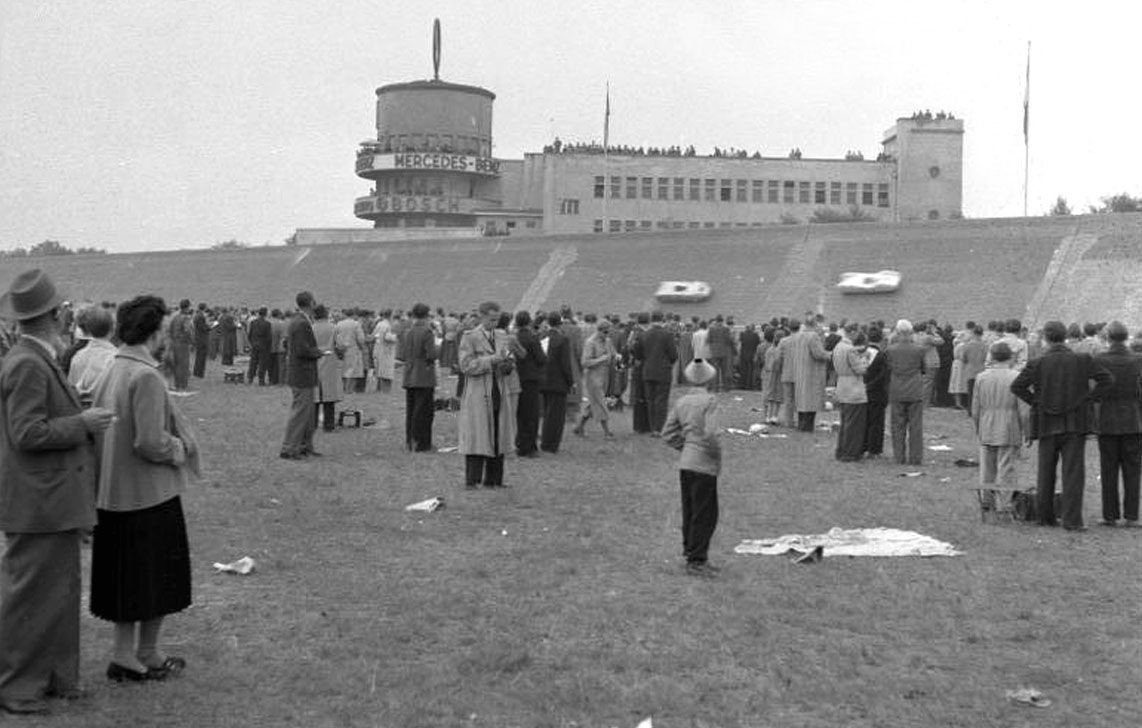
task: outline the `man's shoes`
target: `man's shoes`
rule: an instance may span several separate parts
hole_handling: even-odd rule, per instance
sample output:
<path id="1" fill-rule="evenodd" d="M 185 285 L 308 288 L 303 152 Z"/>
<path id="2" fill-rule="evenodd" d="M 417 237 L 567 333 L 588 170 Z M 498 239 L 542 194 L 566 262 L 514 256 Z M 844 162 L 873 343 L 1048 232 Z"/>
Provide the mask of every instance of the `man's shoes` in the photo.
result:
<path id="1" fill-rule="evenodd" d="M 43 699 L 18 699 L 17 700 L 5 701 L 0 702 L 0 709 L 9 713 L 20 715 L 42 715 L 50 713 L 50 707 Z"/>
<path id="2" fill-rule="evenodd" d="M 45 693 L 46 697 L 70 701 L 84 700 L 91 697 L 91 692 L 84 688 L 77 686 L 65 688 L 49 688 Z"/>
<path id="3" fill-rule="evenodd" d="M 282 452 L 278 455 L 281 459 L 290 460 L 304 460 L 306 456 L 304 453 L 296 453 Z"/>
<path id="4" fill-rule="evenodd" d="M 1117 522 L 1115 520 L 1107 519 L 1103 519 L 1099 521 L 1099 525 L 1106 527 L 1112 527 L 1112 528 L 1117 526 Z"/>
<path id="5" fill-rule="evenodd" d="M 707 578 L 715 576 L 719 571 L 718 567 L 713 566 L 706 562 L 699 562 L 693 561 L 686 564 L 686 571 L 688 575 L 703 577 Z"/>
<path id="6" fill-rule="evenodd" d="M 303 456 L 312 457 L 323 457 L 324 455 L 323 453 L 312 450 L 308 450 L 303 453 L 302 452 Z"/>
<path id="7" fill-rule="evenodd" d="M 1064 526 L 1064 530 L 1071 532 L 1084 532 L 1089 529 L 1085 526 L 1079 525 L 1081 526 Z"/>
<path id="8" fill-rule="evenodd" d="M 109 680 L 120 683 L 125 682 L 143 682 L 152 678 L 150 669 L 141 672 L 121 665 L 112 661 L 108 666 L 106 671 L 106 675 Z"/>

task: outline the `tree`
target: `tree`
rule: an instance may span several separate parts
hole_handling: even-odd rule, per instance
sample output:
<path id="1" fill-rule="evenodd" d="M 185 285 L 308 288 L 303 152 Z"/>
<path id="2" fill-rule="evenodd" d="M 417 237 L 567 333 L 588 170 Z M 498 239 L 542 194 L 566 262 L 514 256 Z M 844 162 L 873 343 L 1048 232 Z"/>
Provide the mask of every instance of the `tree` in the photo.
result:
<path id="1" fill-rule="evenodd" d="M 95 247 L 77 247 L 74 252 L 78 255 L 92 255 L 97 254 L 102 255 L 107 253 L 106 249 L 97 248 Z"/>
<path id="2" fill-rule="evenodd" d="M 33 246 L 28 252 L 28 255 L 32 257 L 50 256 L 71 255 L 75 253 L 57 240 L 45 240 Z"/>
<path id="3" fill-rule="evenodd" d="M 813 213 L 809 222 L 818 223 L 836 223 L 859 222 L 866 222 L 875 220 L 874 216 L 863 210 L 859 206 L 854 204 L 849 206 L 848 211 L 841 211 L 831 208 L 817 208 Z"/>
<path id="4" fill-rule="evenodd" d="M 238 250 L 247 248 L 248 244 L 244 243 L 232 238 L 232 239 L 216 243 L 210 247 L 213 250 Z"/>
<path id="5" fill-rule="evenodd" d="M 1064 197 L 1060 195 L 1055 202 L 1048 214 L 1051 216 L 1070 216 L 1072 213 L 1071 209 Z"/>
<path id="6" fill-rule="evenodd" d="M 1136 212 L 1142 212 L 1142 197 L 1135 198 L 1126 193 L 1122 193 L 1107 197 L 1102 198 L 1103 205 L 1101 208 L 1090 205 L 1090 212 L 1094 214 Z"/>

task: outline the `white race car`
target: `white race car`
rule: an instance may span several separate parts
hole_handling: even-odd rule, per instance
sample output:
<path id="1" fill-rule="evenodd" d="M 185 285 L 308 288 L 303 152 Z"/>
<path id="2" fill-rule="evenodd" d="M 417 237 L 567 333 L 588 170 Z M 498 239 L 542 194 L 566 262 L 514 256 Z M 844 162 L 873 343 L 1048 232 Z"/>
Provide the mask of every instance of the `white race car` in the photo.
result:
<path id="1" fill-rule="evenodd" d="M 837 287 L 843 293 L 857 293 L 861 294 L 874 293 L 883 293 L 896 291 L 900 287 L 901 277 L 900 272 L 893 270 L 882 270 L 874 273 L 848 272 L 842 273 Z"/>
<path id="2" fill-rule="evenodd" d="M 712 288 L 708 283 L 701 281 L 663 281 L 659 285 L 654 295 L 659 302 L 701 302 L 709 298 L 712 292 Z"/>

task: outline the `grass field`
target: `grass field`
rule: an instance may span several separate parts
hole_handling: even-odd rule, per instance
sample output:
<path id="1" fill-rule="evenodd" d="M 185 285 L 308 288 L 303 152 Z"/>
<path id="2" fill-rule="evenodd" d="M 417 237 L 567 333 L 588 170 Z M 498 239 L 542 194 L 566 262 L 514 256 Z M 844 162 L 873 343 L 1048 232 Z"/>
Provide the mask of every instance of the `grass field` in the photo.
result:
<path id="1" fill-rule="evenodd" d="M 59 706 L 51 719 L 10 720 L 27 726 L 345 726 L 632 727 L 649 715 L 657 727 L 808 726 L 1137 726 L 1142 714 L 1138 563 L 1142 530 L 1102 529 L 1076 534 L 1019 524 L 982 524 L 968 486 L 976 475 L 951 461 L 975 453 L 966 416 L 951 410 L 930 410 L 925 428 L 955 450 L 928 454 L 922 478 L 902 478 L 891 460 L 839 466 L 832 459 L 833 435 L 793 433 L 785 440 L 724 436 L 725 470 L 719 485 L 722 515 L 710 558 L 724 568 L 713 580 L 686 576 L 681 568 L 677 482 L 673 453 L 657 440 L 631 435 L 629 415 L 617 415 L 615 441 L 568 436 L 560 455 L 506 463 L 507 490 L 464 491 L 460 455 L 436 453 L 415 455 L 403 451 L 403 398 L 399 393 L 354 395 L 351 403 L 379 421 L 378 426 L 317 435 L 322 459 L 293 464 L 276 457 L 288 404 L 287 389 L 223 385 L 216 369 L 183 408 L 200 425 L 206 476 L 185 494 L 194 569 L 194 607 L 169 619 L 169 650 L 188 659 L 187 673 L 167 683 L 120 687 L 104 680 L 111 627 L 84 614 L 82 675 L 95 694 L 86 702 Z M 784 557 L 738 556 L 731 552 L 740 539 L 824 531 L 834 526 L 908 528 L 953 543 L 965 553 L 958 558 L 827 559 L 801 567 Z M 758 419 L 751 393 L 723 395 L 723 426 L 747 426 Z M 1054 704 L 1042 709 L 1012 704 L 1003 692 L 1025 685 L 1041 689 Z M 215 573 L 211 562 L 256 558 L 258 571 L 247 577 Z M 456 444 L 454 415 L 437 413 L 436 445 Z M 1099 505 L 1094 457 L 1089 457 L 1086 513 L 1093 522 Z M 435 513 L 406 513 L 405 504 L 443 495 L 448 507 Z"/>

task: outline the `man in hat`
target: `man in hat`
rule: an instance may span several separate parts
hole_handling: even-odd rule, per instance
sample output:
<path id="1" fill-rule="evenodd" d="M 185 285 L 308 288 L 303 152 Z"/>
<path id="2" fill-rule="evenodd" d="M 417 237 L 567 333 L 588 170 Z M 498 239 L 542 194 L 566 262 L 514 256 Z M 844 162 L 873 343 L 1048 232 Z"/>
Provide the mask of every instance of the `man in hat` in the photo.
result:
<path id="1" fill-rule="evenodd" d="M 332 356 L 332 350 L 323 350 L 317 346 L 312 324 L 315 301 L 312 293 L 303 290 L 294 298 L 299 312 L 289 322 L 287 331 L 288 369 L 287 380 L 292 392 L 291 408 L 280 453 L 281 459 L 298 460 L 321 455 L 313 449 L 313 441 L 316 424 L 315 390 L 318 382 L 317 363 L 323 356 Z"/>
<path id="2" fill-rule="evenodd" d="M 95 453 L 92 436 L 111 425 L 113 413 L 105 408 L 82 409 L 78 395 L 56 362 L 63 345 L 57 316 L 62 299 L 48 276 L 38 269 L 18 275 L 0 301 L 0 317 L 18 321 L 20 336 L 0 367 L 0 527 L 7 542 L 0 564 L 0 708 L 11 713 L 46 713 L 49 709 L 44 697 L 79 697 L 80 532 L 95 526 Z"/>
<path id="3" fill-rule="evenodd" d="M 716 398 L 709 390 L 716 388 L 718 371 L 710 363 L 696 359 L 684 368 L 684 377 L 696 387 L 676 400 L 661 432 L 662 438 L 673 448 L 680 451 L 679 470 L 681 492 L 683 549 L 688 573 L 696 575 L 709 575 L 718 569 L 708 564 L 708 547 L 718 521 L 717 481 L 721 465 L 721 450 L 715 418 Z"/>
<path id="4" fill-rule="evenodd" d="M 1061 516 L 1064 529 L 1075 531 L 1083 531 L 1082 505 L 1085 476 L 1084 452 L 1086 435 L 1096 426 L 1087 406 L 1091 400 L 1101 398 L 1113 384 L 1113 375 L 1088 354 L 1077 354 L 1065 345 L 1067 329 L 1061 321 L 1048 321 L 1042 330 L 1048 347 L 1041 357 L 1028 361 L 1011 385 L 1011 392 L 1032 406 L 1030 421 L 1030 438 L 1038 440 L 1037 501 L 1040 525 L 1056 526 L 1054 503 L 1057 466 L 1061 460 L 1062 478 Z M 1096 385 L 1093 389 L 1088 385 L 1092 380 Z"/>

